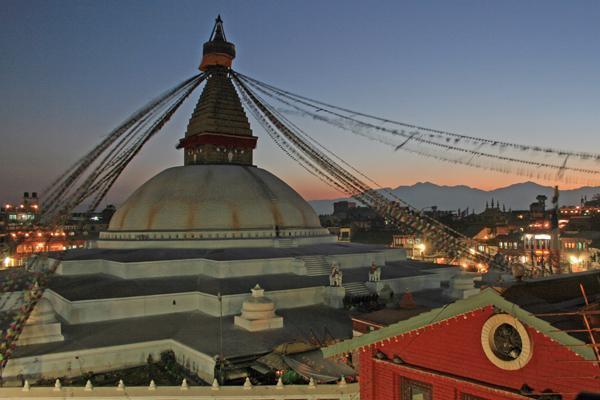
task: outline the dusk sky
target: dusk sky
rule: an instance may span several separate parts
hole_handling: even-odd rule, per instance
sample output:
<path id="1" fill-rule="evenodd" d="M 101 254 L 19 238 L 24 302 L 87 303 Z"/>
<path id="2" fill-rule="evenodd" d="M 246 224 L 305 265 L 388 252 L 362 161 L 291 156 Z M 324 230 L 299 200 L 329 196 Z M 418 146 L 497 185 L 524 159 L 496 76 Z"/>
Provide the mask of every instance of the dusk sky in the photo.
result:
<path id="1" fill-rule="evenodd" d="M 147 101 L 197 72 L 203 42 L 207 41 L 217 13 L 223 15 L 226 37 L 238 47 L 233 69 L 279 87 L 341 106 L 428 127 L 506 141 L 596 152 L 600 150 L 600 2 L 596 1 L 236 1 L 23 1 L 1 0 L 0 9 L 0 201 L 14 201 L 22 191 L 42 191 L 47 184 Z M 460 184 L 489 189 L 527 180 L 523 177 L 500 174 L 421 158 L 306 120 L 307 131 L 383 185 L 395 187 L 425 181 L 448 185 Z M 196 92 L 160 134 L 150 142 L 113 188 L 108 200 L 119 203 L 147 179 L 165 168 L 182 164 L 183 156 L 176 148 L 200 91 Z M 341 196 L 285 157 L 255 121 L 250 121 L 259 140 L 254 162 L 284 179 L 308 199 L 329 198 Z"/>

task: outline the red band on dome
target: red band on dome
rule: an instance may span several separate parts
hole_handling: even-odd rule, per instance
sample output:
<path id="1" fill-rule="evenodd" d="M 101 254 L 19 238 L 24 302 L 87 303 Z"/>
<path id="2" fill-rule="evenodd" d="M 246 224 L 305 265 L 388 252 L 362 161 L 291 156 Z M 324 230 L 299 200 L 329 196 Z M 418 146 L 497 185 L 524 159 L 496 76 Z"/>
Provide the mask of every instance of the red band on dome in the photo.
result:
<path id="1" fill-rule="evenodd" d="M 189 148 L 204 144 L 210 144 L 229 147 L 233 147 L 253 149 L 256 148 L 257 137 L 251 136 L 240 136 L 217 134 L 212 134 L 202 134 L 190 136 L 180 140 L 177 146 L 178 149 L 183 148 Z"/>

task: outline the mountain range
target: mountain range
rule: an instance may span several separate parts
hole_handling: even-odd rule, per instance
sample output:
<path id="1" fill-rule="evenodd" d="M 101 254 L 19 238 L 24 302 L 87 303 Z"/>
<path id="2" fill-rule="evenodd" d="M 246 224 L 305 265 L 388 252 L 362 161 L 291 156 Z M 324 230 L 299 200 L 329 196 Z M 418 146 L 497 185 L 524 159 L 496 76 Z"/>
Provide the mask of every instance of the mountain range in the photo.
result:
<path id="1" fill-rule="evenodd" d="M 547 205 L 549 203 L 554 191 L 553 187 L 540 185 L 533 182 L 526 182 L 514 184 L 508 186 L 487 191 L 470 187 L 465 185 L 447 186 L 439 185 L 429 182 L 420 182 L 409 186 L 400 186 L 391 190 L 395 195 L 417 208 L 436 206 L 441 210 L 455 210 L 468 208 L 479 212 L 485 209 L 486 202 L 491 203 L 492 198 L 501 205 L 505 205 L 506 209 L 521 210 L 528 209 L 530 204 L 536 201 L 536 196 L 541 194 L 548 197 Z M 593 195 L 600 193 L 600 187 L 591 187 L 587 186 L 575 189 L 561 191 L 559 201 L 560 205 L 580 205 L 581 198 L 586 196 L 590 201 Z M 318 214 L 331 214 L 333 210 L 333 203 L 342 200 L 353 200 L 348 198 L 340 198 L 336 199 L 313 200 L 309 202 Z"/>

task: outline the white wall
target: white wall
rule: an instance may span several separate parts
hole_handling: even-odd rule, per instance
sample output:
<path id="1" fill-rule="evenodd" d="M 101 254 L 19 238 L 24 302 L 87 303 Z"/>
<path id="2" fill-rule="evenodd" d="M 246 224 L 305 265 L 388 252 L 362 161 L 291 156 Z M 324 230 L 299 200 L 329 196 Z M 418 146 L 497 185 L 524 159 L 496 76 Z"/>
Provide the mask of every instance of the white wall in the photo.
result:
<path id="1" fill-rule="evenodd" d="M 69 324 L 77 324 L 138 317 L 167 314 L 178 312 L 200 311 L 215 317 L 220 315 L 219 302 L 217 296 L 204 293 L 194 292 L 120 298 L 74 301 L 70 301 L 49 289 L 46 292 L 46 296 L 53 306 L 56 313 Z M 340 291 L 333 291 L 328 287 L 321 286 L 296 289 L 282 290 L 266 292 L 265 295 L 274 301 L 277 309 L 292 308 L 321 304 L 325 304 L 340 308 L 344 293 Z M 222 295 L 222 303 L 223 315 L 235 315 L 240 314 L 243 301 L 251 294 Z"/>
<path id="2" fill-rule="evenodd" d="M 72 275 L 104 273 L 126 279 L 196 275 L 200 274 L 218 278 L 266 275 L 272 274 L 291 273 L 302 275 L 306 274 L 304 262 L 298 258 L 287 257 L 285 258 L 257 259 L 218 261 L 200 258 L 194 259 L 172 260 L 163 260 L 126 263 L 101 259 L 91 260 L 80 260 L 62 261 L 55 272 L 60 275 Z M 369 266 L 373 260 L 379 265 L 384 265 L 389 262 L 407 259 L 404 249 L 387 249 L 378 252 L 341 255 L 333 255 L 325 257 L 329 263 L 336 261 L 340 264 L 341 268 L 352 268 Z"/>
<path id="3" fill-rule="evenodd" d="M 147 363 L 147 358 L 151 354 L 154 359 L 158 360 L 162 351 L 173 350 L 178 363 L 196 373 L 203 379 L 209 382 L 213 380 L 215 362 L 212 356 L 200 352 L 171 339 L 161 340 L 123 345 L 48 354 L 37 356 L 10 359 L 3 373 L 3 378 L 8 379 L 20 375 L 37 378 L 50 378 L 64 376 L 69 377 L 78 376 L 91 371 L 96 373 L 143 365 Z"/>
<path id="4" fill-rule="evenodd" d="M 209 234 L 215 239 L 207 239 L 208 232 L 202 233 L 202 239 L 184 239 L 196 233 L 180 232 L 100 232 L 100 239 L 95 242 L 95 247 L 106 249 L 137 249 L 160 248 L 194 248 L 213 249 L 259 247 L 279 247 L 279 239 L 292 239 L 295 245 L 306 245 L 324 243 L 333 243 L 337 241 L 336 237 L 329 234 L 328 230 L 322 228 L 313 229 L 281 230 L 281 237 L 276 237 L 273 230 L 251 232 L 233 231 L 216 231 Z M 137 239 L 138 235 L 151 236 L 151 239 Z"/>
<path id="5" fill-rule="evenodd" d="M 28 377 L 38 377 L 78 376 L 90 371 L 98 372 L 107 371 L 142 365 L 146 363 L 148 355 L 152 354 L 153 358 L 157 359 L 162 351 L 170 350 L 174 347 L 171 339 L 91 349 L 48 354 L 37 356 L 10 359 L 3 373 L 3 378 L 7 379 L 21 375 Z"/>
<path id="6" fill-rule="evenodd" d="M 62 387 L 59 391 L 51 387 L 39 387 L 33 386 L 25 391 L 20 387 L 0 387 L 0 399 L 41 398 L 46 399 L 67 398 L 72 400 L 97 399 L 123 399 L 154 400 L 177 399 L 183 398 L 193 400 L 231 400 L 235 399 L 254 400 L 317 400 L 359 400 L 359 383 L 354 383 L 343 385 L 286 385 L 282 387 L 273 385 L 263 385 L 246 388 L 241 385 L 235 386 L 225 386 L 215 389 L 210 386 L 190 386 L 184 390 L 179 386 L 158 386 L 151 390 L 146 386 L 126 386 L 123 390 L 116 387 L 96 387 L 91 392 L 82 387 Z"/>
<path id="7" fill-rule="evenodd" d="M 328 262 L 336 261 L 342 269 L 358 268 L 361 267 L 370 266 L 373 261 L 380 266 L 386 265 L 389 262 L 400 261 L 406 259 L 406 251 L 403 249 L 390 249 L 380 250 L 376 252 L 369 252 L 354 254 L 332 255 L 326 257 Z"/>
<path id="8" fill-rule="evenodd" d="M 24 295 L 24 291 L 17 292 L 6 292 L 0 294 L 0 311 L 6 311 L 16 309 L 20 307 L 23 303 Z"/>
<path id="9" fill-rule="evenodd" d="M 404 291 L 414 292 L 427 289 L 439 289 L 442 281 L 450 280 L 452 277 L 460 272 L 460 268 L 456 267 L 450 267 L 446 268 L 440 268 L 425 270 L 423 271 L 430 274 L 389 279 L 383 279 L 378 282 L 366 282 L 366 285 L 372 290 L 376 290 L 378 294 L 384 286 L 387 285 L 397 294 L 406 292 Z"/>
<path id="10" fill-rule="evenodd" d="M 63 261 L 57 269 L 56 273 L 60 275 L 74 275 L 103 273 L 126 279 L 196 275 L 202 274 L 217 278 L 249 276 L 288 273 L 297 273 L 305 271 L 301 260 L 290 258 L 259 259 L 220 261 L 202 259 L 166 260 L 122 263 L 108 260 L 85 260 Z"/>

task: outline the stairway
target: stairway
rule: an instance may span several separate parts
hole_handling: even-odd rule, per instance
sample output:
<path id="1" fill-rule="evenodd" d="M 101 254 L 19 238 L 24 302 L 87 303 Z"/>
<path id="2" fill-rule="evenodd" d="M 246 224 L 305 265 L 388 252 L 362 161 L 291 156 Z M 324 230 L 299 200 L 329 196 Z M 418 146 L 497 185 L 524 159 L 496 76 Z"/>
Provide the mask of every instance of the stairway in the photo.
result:
<path id="1" fill-rule="evenodd" d="M 307 276 L 316 276 L 329 275 L 331 271 L 331 266 L 323 255 L 314 255 L 310 256 L 304 256 L 299 258 L 304 261 L 307 271 Z"/>
<path id="2" fill-rule="evenodd" d="M 368 296 L 372 294 L 367 287 L 364 282 L 351 282 L 347 283 L 342 284 L 346 291 L 346 297 L 359 297 Z"/>

